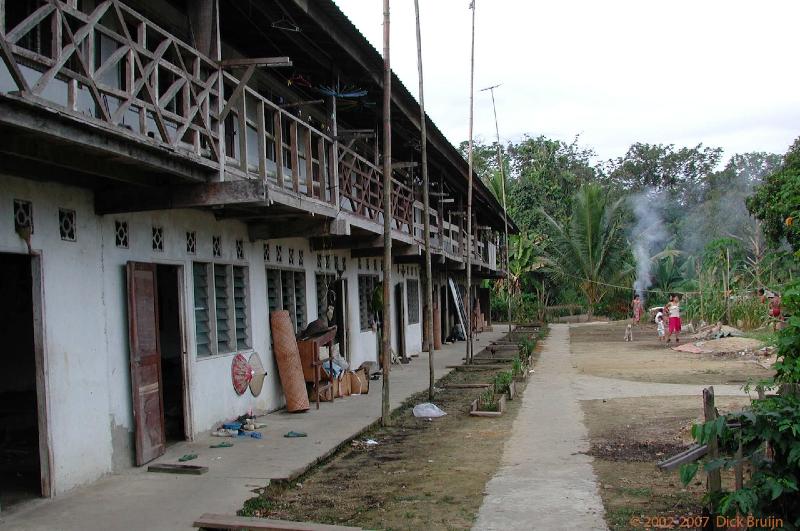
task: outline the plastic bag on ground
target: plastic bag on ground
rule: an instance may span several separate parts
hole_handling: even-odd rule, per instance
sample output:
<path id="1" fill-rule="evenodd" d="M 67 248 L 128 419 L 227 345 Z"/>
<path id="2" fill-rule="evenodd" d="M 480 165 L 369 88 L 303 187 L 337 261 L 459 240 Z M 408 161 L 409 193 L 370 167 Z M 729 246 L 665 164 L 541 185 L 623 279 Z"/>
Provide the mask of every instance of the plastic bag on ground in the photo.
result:
<path id="1" fill-rule="evenodd" d="M 446 415 L 446 413 L 434 404 L 430 403 L 423 403 L 416 405 L 413 409 L 413 414 L 415 417 L 426 418 L 436 418 L 441 417 Z"/>

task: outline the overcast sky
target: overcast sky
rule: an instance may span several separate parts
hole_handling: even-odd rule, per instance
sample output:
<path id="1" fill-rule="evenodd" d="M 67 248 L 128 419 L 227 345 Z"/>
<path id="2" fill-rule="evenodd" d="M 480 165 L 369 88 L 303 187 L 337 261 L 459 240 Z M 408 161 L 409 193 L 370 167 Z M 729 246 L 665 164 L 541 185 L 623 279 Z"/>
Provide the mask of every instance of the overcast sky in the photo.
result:
<path id="1" fill-rule="evenodd" d="M 596 149 L 600 160 L 623 155 L 633 141 L 694 146 L 699 143 L 724 148 L 726 157 L 738 152 L 765 151 L 783 153 L 800 133 L 800 74 L 796 25 L 800 17 L 800 0 L 685 0 L 659 1 L 637 0 L 477 0 L 475 99 L 475 136 L 490 141 L 495 137 L 490 96 L 479 89 L 502 82 L 496 94 L 502 141 L 538 134 L 569 141 L 578 134 L 582 145 Z M 420 0 L 427 112 L 454 144 L 468 137 L 470 13 L 468 0 Z M 415 97 L 418 92 L 413 0 L 391 0 L 391 59 L 393 69 Z M 334 0 L 375 47 L 382 52 L 382 2 L 378 0 Z"/>

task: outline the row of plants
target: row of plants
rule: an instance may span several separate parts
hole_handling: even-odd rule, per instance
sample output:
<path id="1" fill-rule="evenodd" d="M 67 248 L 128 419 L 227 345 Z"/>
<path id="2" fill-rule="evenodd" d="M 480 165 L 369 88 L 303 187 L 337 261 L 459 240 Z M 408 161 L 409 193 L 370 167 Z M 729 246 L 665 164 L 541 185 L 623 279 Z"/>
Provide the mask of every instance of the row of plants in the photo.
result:
<path id="1" fill-rule="evenodd" d="M 528 368 L 532 366 L 534 353 L 539 340 L 545 337 L 547 333 L 546 326 L 533 333 L 522 336 L 519 341 L 519 353 L 511 360 L 511 368 L 497 373 L 488 388 L 483 391 L 476 400 L 476 411 L 500 413 L 502 409 L 501 401 L 506 396 L 512 400 L 515 393 L 515 381 L 523 380 L 527 377 Z"/>

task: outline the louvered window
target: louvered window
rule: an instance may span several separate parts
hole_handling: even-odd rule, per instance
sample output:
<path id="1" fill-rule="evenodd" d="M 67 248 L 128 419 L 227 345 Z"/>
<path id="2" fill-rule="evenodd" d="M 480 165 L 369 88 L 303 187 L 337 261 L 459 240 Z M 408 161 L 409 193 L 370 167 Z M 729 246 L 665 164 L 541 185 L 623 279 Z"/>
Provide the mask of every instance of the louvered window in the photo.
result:
<path id="1" fill-rule="evenodd" d="M 212 354 L 211 337 L 212 334 L 210 320 L 211 311 L 209 304 L 208 264 L 200 263 L 193 263 L 193 272 L 194 306 L 195 318 L 197 356 L 208 356 Z"/>
<path id="2" fill-rule="evenodd" d="M 326 315 L 327 307 L 333 303 L 331 299 L 332 295 L 330 292 L 334 289 L 334 284 L 336 277 L 333 275 L 318 273 L 316 275 L 316 295 L 318 314 L 320 318 Z"/>
<path id="3" fill-rule="evenodd" d="M 415 279 L 409 279 L 406 281 L 407 285 L 407 295 L 408 317 L 409 324 L 418 324 L 420 321 L 420 312 L 419 289 L 419 281 Z"/>
<path id="4" fill-rule="evenodd" d="M 235 319 L 236 344 L 238 349 L 246 348 L 250 346 L 247 287 L 247 268 L 239 266 L 233 266 L 233 288 Z"/>
<path id="5" fill-rule="evenodd" d="M 269 311 L 287 310 L 296 331 L 303 329 L 307 323 L 306 293 L 305 282 L 305 272 L 285 269 L 267 268 L 267 295 Z"/>
<path id="6" fill-rule="evenodd" d="M 250 326 L 248 284 L 248 267 L 219 264 L 193 263 L 193 269 L 196 341 L 198 357 L 228 353 L 249 348 L 251 344 L 251 330 Z"/>
<path id="7" fill-rule="evenodd" d="M 359 293 L 359 304 L 360 326 L 360 331 L 367 331 L 371 330 L 372 320 L 373 322 L 372 303 L 373 293 L 375 289 L 380 283 L 378 275 L 359 275 L 358 283 Z"/>
<path id="8" fill-rule="evenodd" d="M 223 265 L 214 265 L 214 287 L 216 314 L 217 348 L 220 353 L 229 351 L 231 343 L 230 327 L 230 319 L 231 315 L 229 301 L 230 297 L 227 266 Z"/>

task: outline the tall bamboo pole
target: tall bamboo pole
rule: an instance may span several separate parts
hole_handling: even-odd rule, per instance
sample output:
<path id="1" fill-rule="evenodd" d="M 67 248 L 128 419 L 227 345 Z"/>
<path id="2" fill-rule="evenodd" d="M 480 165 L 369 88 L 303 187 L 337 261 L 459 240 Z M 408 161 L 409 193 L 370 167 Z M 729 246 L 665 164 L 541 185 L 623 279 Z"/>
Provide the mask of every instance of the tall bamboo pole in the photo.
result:
<path id="1" fill-rule="evenodd" d="M 472 224 L 473 172 L 473 150 L 474 144 L 473 133 L 474 111 L 474 81 L 475 35 L 475 22 L 476 0 L 472 0 L 470 7 L 472 14 L 471 59 L 470 82 L 469 134 L 468 155 L 468 173 L 467 214 L 467 244 L 466 249 L 467 253 L 466 264 L 467 277 L 466 296 L 466 335 L 467 339 L 466 350 L 466 357 L 467 363 L 471 364 L 473 360 L 472 311 L 471 285 L 472 281 L 471 267 L 472 263 Z"/>
<path id="2" fill-rule="evenodd" d="M 423 203 L 425 262 L 426 293 L 425 303 L 427 308 L 426 315 L 427 322 L 426 327 L 426 332 L 428 339 L 429 375 L 429 399 L 433 401 L 434 393 L 435 373 L 434 369 L 433 308 L 433 285 L 431 255 L 430 231 L 429 196 L 429 179 L 427 159 L 427 133 L 424 94 L 423 69 L 420 19 L 419 0 L 414 0 L 416 23 L 416 33 L 419 91 L 421 135 L 421 160 L 423 183 Z"/>
<path id="3" fill-rule="evenodd" d="M 384 240 L 383 297 L 382 341 L 381 356 L 383 368 L 381 421 L 383 426 L 388 426 L 390 422 L 389 395 L 391 356 L 391 315 L 390 311 L 392 259 L 391 250 L 392 246 L 391 233 L 392 211 L 392 175 L 391 142 L 391 85 L 390 48 L 390 0 L 384 0 L 384 30 L 383 35 L 384 57 L 383 104 L 383 198 Z"/>
<path id="4" fill-rule="evenodd" d="M 507 306 L 509 333 L 510 334 L 512 330 L 511 285 L 509 276 L 510 272 L 510 252 L 507 211 L 506 194 L 506 180 L 504 168 L 504 163 L 500 141 L 499 129 L 494 94 L 494 89 L 501 85 L 495 85 L 482 90 L 489 90 L 491 95 L 493 111 L 496 129 L 497 149 L 497 158 L 500 169 L 501 177 L 501 189 L 505 236 L 505 243 L 506 251 L 505 255 L 506 283 L 508 289 L 507 300 Z"/>

